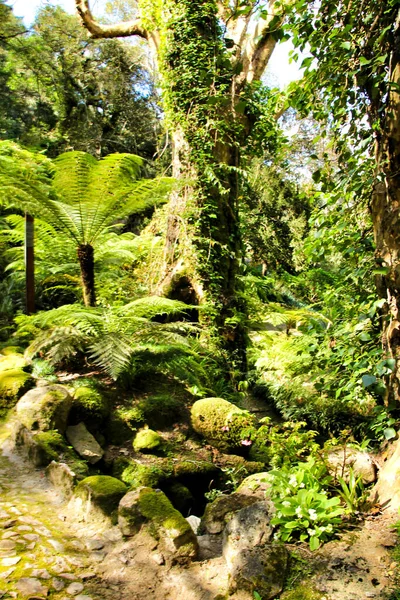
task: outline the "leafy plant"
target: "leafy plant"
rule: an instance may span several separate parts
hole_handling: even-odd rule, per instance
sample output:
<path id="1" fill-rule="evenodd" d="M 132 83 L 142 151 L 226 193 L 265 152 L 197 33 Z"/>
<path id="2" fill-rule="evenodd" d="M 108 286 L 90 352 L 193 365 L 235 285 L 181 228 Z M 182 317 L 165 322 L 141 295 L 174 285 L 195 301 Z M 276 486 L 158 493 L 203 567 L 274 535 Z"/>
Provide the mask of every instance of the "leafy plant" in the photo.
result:
<path id="1" fill-rule="evenodd" d="M 337 478 L 341 488 L 338 492 L 340 497 L 343 499 L 348 509 L 352 513 L 362 510 L 365 506 L 368 498 L 368 493 L 364 487 L 362 476 L 357 477 L 351 467 L 349 470 L 348 483 L 342 476 Z"/>
<path id="2" fill-rule="evenodd" d="M 334 534 L 342 520 L 340 516 L 344 511 L 340 506 L 340 499 L 337 495 L 329 499 L 327 489 L 331 479 L 324 465 L 317 462 L 313 459 L 309 459 L 306 463 L 299 463 L 294 467 L 271 471 L 268 475 L 268 480 L 271 484 L 271 496 L 276 509 L 276 516 L 271 520 L 271 524 L 280 526 L 275 538 L 286 542 L 296 538 L 303 542 L 308 541 L 311 550 L 315 550 L 319 547 L 321 542 L 328 540 Z"/>

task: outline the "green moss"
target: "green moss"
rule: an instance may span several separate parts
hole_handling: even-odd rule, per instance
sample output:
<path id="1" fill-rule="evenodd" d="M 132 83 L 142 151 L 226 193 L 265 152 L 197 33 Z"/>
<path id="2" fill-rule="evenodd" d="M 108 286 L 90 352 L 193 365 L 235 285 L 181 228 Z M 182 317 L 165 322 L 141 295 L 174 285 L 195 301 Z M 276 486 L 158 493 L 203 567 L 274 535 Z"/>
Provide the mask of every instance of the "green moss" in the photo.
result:
<path id="1" fill-rule="evenodd" d="M 309 585 L 301 584 L 294 589 L 290 591 L 286 592 L 280 596 L 281 600 L 322 600 L 323 597 L 324 599 L 324 595 L 311 586 Z"/>
<path id="2" fill-rule="evenodd" d="M 110 410 L 108 401 L 99 391 L 87 386 L 81 386 L 74 391 L 73 398 L 73 404 L 71 412 L 71 420 L 74 421 L 79 422 L 83 421 L 92 424 L 98 424 L 104 421 L 108 415 Z"/>
<path id="3" fill-rule="evenodd" d="M 21 348 L 22 347 L 9 345 L 2 348 L 1 347 L 0 355 L 8 356 L 17 354 L 22 355 L 23 353 L 23 349 Z"/>
<path id="4" fill-rule="evenodd" d="M 137 488 L 142 486 L 151 487 L 157 487 L 158 483 L 166 478 L 172 473 L 157 466 L 150 466 L 141 464 L 126 458 L 120 458 L 114 461 L 112 472 L 114 476 L 118 478 L 131 487 Z"/>
<path id="5" fill-rule="evenodd" d="M 144 429 L 138 432 L 133 442 L 133 447 L 136 452 L 146 452 L 151 453 L 152 451 L 160 449 L 162 443 L 162 439 L 160 435 L 156 432 L 150 429 Z"/>
<path id="6" fill-rule="evenodd" d="M 4 371 L 0 371 L 0 409 L 7 409 L 12 408 L 20 396 L 21 397 L 33 384 L 33 379 L 29 374 L 20 369 L 11 369 Z"/>
<path id="7" fill-rule="evenodd" d="M 181 483 L 176 481 L 174 481 L 166 484 L 164 490 L 167 496 L 174 506 L 180 513 L 184 514 L 188 514 L 190 508 L 193 504 L 194 500 L 193 495 L 187 487 Z"/>
<path id="8" fill-rule="evenodd" d="M 227 451 L 237 449 L 244 448 L 243 441 L 256 432 L 255 428 L 256 420 L 254 416 L 231 403 L 221 398 L 207 398 L 195 402 L 191 410 L 192 424 L 195 431 L 206 439 L 211 444 L 223 451 Z"/>
<path id="9" fill-rule="evenodd" d="M 67 445 L 62 435 L 56 431 L 52 430 L 51 431 L 41 432 L 35 435 L 35 440 L 44 454 L 47 458 L 47 465 L 53 460 L 58 461 L 61 453 L 68 451 Z"/>
<path id="10" fill-rule="evenodd" d="M 110 515 L 117 509 L 120 499 L 127 493 L 128 489 L 126 485 L 114 477 L 100 475 L 88 477 L 82 480 L 75 489 L 75 494 L 86 499 L 90 497 L 92 503 L 99 507 L 104 513 Z"/>
<path id="11" fill-rule="evenodd" d="M 0 371 L 12 370 L 17 369 L 23 369 L 27 367 L 27 363 L 23 355 L 9 352 L 11 353 L 4 355 L 0 355 Z"/>
<path id="12" fill-rule="evenodd" d="M 220 470 L 213 463 L 205 461 L 186 460 L 176 463 L 174 466 L 174 475 L 177 477 L 183 477 L 189 475 L 210 475 L 215 473 Z"/>
<path id="13" fill-rule="evenodd" d="M 154 396 L 150 396 L 139 403 L 139 407 L 142 412 L 145 422 L 149 424 L 149 426 L 159 429 L 169 426 L 181 420 L 183 409 L 182 402 L 171 395 L 158 395 Z"/>
<path id="14" fill-rule="evenodd" d="M 120 408 L 115 411 L 113 411 L 107 423 L 107 438 L 110 443 L 118 445 L 128 440 L 132 439 L 134 432 L 144 424 L 144 417 L 142 411 L 137 407 L 131 407 L 129 408 Z"/>
<path id="15" fill-rule="evenodd" d="M 149 488 L 145 488 L 140 492 L 139 499 L 139 503 L 140 511 L 144 517 L 151 521 L 157 527 L 162 527 L 167 530 L 174 530 L 181 535 L 191 532 L 191 528 L 189 524 L 185 519 L 173 506 L 163 492 Z"/>

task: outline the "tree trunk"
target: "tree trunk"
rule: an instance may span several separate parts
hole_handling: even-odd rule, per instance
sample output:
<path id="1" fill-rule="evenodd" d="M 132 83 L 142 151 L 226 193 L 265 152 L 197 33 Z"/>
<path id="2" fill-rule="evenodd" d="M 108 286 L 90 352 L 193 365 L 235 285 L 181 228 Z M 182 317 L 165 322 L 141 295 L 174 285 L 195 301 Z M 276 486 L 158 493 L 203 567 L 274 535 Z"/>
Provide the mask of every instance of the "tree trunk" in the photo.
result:
<path id="1" fill-rule="evenodd" d="M 382 274 L 377 276 L 377 285 L 379 294 L 386 300 L 383 310 L 383 330 L 382 343 L 386 358 L 394 359 L 394 368 L 387 381 L 387 404 L 400 401 L 400 316 L 399 312 L 400 308 L 400 96 L 399 92 L 400 80 L 400 34 L 398 33 L 392 60 L 390 79 L 392 83 L 384 126 L 381 131 L 377 140 L 377 177 L 371 205 L 376 246 L 376 258 Z"/>
<path id="2" fill-rule="evenodd" d="M 94 250 L 92 246 L 88 244 L 82 244 L 78 246 L 77 252 L 80 266 L 84 305 L 90 307 L 95 306 L 96 299 L 95 292 L 94 269 Z"/>

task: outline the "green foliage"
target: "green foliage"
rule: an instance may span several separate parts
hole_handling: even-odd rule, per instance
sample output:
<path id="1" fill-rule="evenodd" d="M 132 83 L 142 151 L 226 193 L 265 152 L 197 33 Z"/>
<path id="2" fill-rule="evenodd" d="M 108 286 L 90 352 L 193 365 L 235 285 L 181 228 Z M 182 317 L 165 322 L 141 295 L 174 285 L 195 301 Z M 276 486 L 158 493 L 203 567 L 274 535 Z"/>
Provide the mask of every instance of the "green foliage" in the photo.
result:
<path id="1" fill-rule="evenodd" d="M 297 538 L 301 541 L 308 541 L 311 550 L 315 550 L 319 547 L 321 542 L 327 541 L 336 531 L 341 522 L 344 509 L 339 507 L 340 498 L 336 496 L 329 498 L 326 489 L 332 479 L 327 473 L 323 464 L 311 459 L 305 463 L 299 463 L 296 467 L 284 468 L 270 472 L 268 478 L 271 484 L 271 496 L 277 512 L 271 523 L 280 527 L 276 537 L 284 542 Z"/>
<path id="2" fill-rule="evenodd" d="M 71 411 L 70 419 L 74 419 L 77 422 L 83 421 L 91 426 L 104 422 L 109 413 L 110 409 L 109 403 L 102 393 L 92 387 L 89 387 L 85 385 L 81 385 L 75 389 L 73 395 L 74 402 Z"/>
<path id="3" fill-rule="evenodd" d="M 32 372 L 31 372 L 33 377 L 37 379 L 44 379 L 49 382 L 54 383 L 58 381 L 55 371 L 54 366 L 44 359 L 34 359 L 31 363 Z"/>
<path id="4" fill-rule="evenodd" d="M 340 484 L 339 495 L 345 503 L 350 513 L 361 511 L 366 507 L 369 495 L 369 492 L 365 490 L 362 476 L 357 477 L 351 467 L 349 470 L 348 482 L 347 483 L 343 477 L 338 477 L 338 483 Z"/>

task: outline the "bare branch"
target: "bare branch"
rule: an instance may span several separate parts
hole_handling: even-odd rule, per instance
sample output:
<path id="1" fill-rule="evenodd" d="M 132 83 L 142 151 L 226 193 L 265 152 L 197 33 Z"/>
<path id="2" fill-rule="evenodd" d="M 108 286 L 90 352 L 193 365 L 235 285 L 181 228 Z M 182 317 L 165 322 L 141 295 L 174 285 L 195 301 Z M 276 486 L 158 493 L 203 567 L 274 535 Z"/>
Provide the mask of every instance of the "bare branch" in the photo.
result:
<path id="1" fill-rule="evenodd" d="M 101 25 L 93 16 L 89 7 L 89 0 L 75 0 L 76 8 L 79 15 L 84 26 L 94 38 L 105 38 L 124 37 L 136 35 L 145 39 L 149 37 L 148 33 L 141 23 L 140 19 L 120 23 L 113 25 Z"/>
<path id="2" fill-rule="evenodd" d="M 268 63 L 274 49 L 276 45 L 277 41 L 268 29 L 267 29 L 261 37 L 261 38 L 254 48 L 254 50 L 250 57 L 248 73 L 246 78 L 248 83 L 255 81 L 260 79 Z"/>

